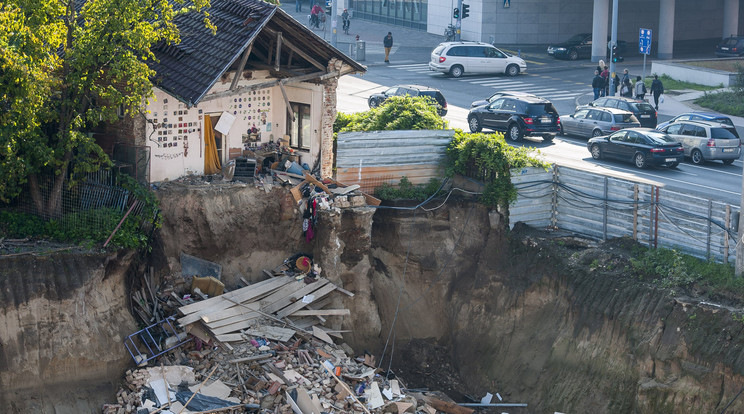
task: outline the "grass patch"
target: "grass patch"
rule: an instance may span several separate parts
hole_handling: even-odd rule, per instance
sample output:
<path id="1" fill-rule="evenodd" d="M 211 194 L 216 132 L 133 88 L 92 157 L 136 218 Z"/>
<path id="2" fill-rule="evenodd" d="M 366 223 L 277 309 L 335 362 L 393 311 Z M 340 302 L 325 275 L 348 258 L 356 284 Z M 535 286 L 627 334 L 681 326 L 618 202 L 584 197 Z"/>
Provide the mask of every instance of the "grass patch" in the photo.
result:
<path id="1" fill-rule="evenodd" d="M 744 295 L 744 278 L 736 277 L 733 265 L 702 260 L 689 255 L 684 254 L 672 249 L 644 249 L 637 250 L 637 259 L 631 259 L 631 266 L 642 279 L 649 280 L 662 287 L 671 289 L 680 288 L 685 289 L 690 288 L 695 284 L 697 288 L 707 291 L 709 296 L 714 295 L 727 295 L 734 294 L 738 296 Z"/>
<path id="2" fill-rule="evenodd" d="M 433 178 L 426 184 L 415 185 L 410 182 L 407 177 L 403 176 L 396 187 L 388 183 L 384 183 L 380 186 L 374 189 L 374 195 L 382 200 L 410 200 L 423 201 L 435 194 L 436 194 L 442 183 L 439 179 Z"/>
<path id="3" fill-rule="evenodd" d="M 744 116 L 744 94 L 730 91 L 723 91 L 725 92 L 707 93 L 694 101 L 695 104 L 712 110 L 717 112 L 740 117 Z"/>
<path id="4" fill-rule="evenodd" d="M 723 87 L 723 85 L 715 86 L 702 85 L 673 79 L 667 75 L 663 75 L 659 77 L 662 82 L 665 91 L 678 90 L 686 90 L 709 91 L 721 88 Z M 651 93 L 650 87 L 654 77 L 646 77 L 645 82 L 648 92 L 649 96 Z"/>

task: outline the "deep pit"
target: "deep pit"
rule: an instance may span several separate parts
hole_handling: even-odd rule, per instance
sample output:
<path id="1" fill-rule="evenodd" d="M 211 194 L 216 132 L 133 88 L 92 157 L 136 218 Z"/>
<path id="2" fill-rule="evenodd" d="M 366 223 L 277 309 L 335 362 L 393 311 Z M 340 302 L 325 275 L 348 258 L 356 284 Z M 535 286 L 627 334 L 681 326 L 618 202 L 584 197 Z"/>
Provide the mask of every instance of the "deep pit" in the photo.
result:
<path id="1" fill-rule="evenodd" d="M 128 306 L 128 277 L 149 264 L 158 276 L 180 272 L 179 255 L 183 252 L 222 264 L 225 286 L 234 286 L 241 276 L 253 283 L 263 279 L 262 269 L 272 268 L 299 251 L 312 254 L 327 278 L 356 295 L 341 304 L 352 312 L 339 323 L 346 342 L 357 351 L 367 349 L 392 368 L 410 387 L 440 389 L 456 399 L 496 392 L 510 401 L 529 403 L 529 412 L 613 413 L 720 412 L 744 386 L 740 311 L 735 300 L 723 306 L 648 285 L 623 271 L 631 256 L 632 240 L 614 240 L 599 244 L 555 232 L 543 232 L 517 226 L 510 232 L 503 215 L 469 199 L 452 199 L 434 211 L 357 208 L 321 212 L 318 235 L 308 244 L 302 237 L 302 221 L 287 190 L 277 187 L 268 192 L 249 186 L 221 183 L 190 185 L 172 182 L 157 189 L 165 220 L 149 262 L 143 264 L 133 252 L 61 253 L 44 256 L 0 257 L 3 309 L 0 336 L 0 403 L 6 412 L 100 412 L 100 404 L 111 400 L 124 371 L 133 365 L 123 346 L 123 338 L 138 328 Z M 744 400 L 736 399 L 727 412 L 744 412 Z"/>

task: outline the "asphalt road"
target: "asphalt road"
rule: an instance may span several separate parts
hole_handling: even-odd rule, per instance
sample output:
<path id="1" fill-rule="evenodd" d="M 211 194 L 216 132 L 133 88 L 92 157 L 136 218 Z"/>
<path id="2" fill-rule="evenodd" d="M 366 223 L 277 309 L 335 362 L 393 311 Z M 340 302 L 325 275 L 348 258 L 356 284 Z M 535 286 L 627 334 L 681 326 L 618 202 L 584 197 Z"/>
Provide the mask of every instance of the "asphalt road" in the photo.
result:
<path id="1" fill-rule="evenodd" d="M 454 79 L 428 70 L 428 59 L 423 55 L 413 59 L 421 62 L 382 65 L 371 65 L 364 76 L 347 76 L 342 78 L 338 90 L 338 108 L 340 112 L 355 112 L 367 110 L 367 96 L 397 84 L 420 84 L 440 89 L 448 101 L 448 113 L 446 117 L 451 127 L 468 130 L 466 119 L 471 102 L 488 96 L 498 90 L 518 90 L 532 93 L 551 100 L 561 115 L 572 114 L 577 104 L 591 101 L 591 82 L 596 64 L 586 61 L 569 62 L 556 60 L 538 51 L 523 52 L 529 71 L 516 77 L 472 75 Z M 631 178 L 637 177 L 652 181 L 670 188 L 688 190 L 704 197 L 709 197 L 736 205 L 741 203 L 742 173 L 741 159 L 728 167 L 719 162 L 712 162 L 699 166 L 686 162 L 675 169 L 657 168 L 638 170 L 632 164 L 610 161 L 597 161 L 592 159 L 586 147 L 586 138 L 560 136 L 550 143 L 545 143 L 539 138 L 526 138 L 520 145 L 538 149 L 546 160 L 564 165 Z M 632 76 L 641 75 L 643 70 L 642 61 L 637 59 L 631 62 L 618 64 L 617 71 L 628 68 Z M 667 120 L 676 114 L 660 115 L 659 122 Z M 648 64 L 646 73 L 651 72 Z"/>

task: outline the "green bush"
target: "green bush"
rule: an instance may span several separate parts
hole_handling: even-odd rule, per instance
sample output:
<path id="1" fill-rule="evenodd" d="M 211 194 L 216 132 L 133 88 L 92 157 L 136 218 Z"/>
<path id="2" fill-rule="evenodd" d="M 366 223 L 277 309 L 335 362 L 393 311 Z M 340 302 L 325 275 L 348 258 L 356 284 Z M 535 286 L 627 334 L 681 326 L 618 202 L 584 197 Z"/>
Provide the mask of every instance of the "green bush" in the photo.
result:
<path id="1" fill-rule="evenodd" d="M 547 168 L 548 164 L 530 155 L 527 149 L 523 147 L 516 148 L 509 145 L 505 142 L 503 134 L 467 133 L 458 130 L 447 149 L 447 175 L 451 176 L 457 173 L 470 176 L 484 181 L 486 185 L 481 199 L 484 204 L 491 206 L 501 205 L 505 206 L 516 200 L 517 195 L 516 188 L 512 185 L 510 170 L 514 168 L 522 168 L 530 166 Z"/>
<path id="2" fill-rule="evenodd" d="M 437 193 L 442 184 L 441 180 L 433 178 L 426 184 L 417 185 L 413 185 L 407 177 L 403 176 L 397 186 L 387 183 L 385 183 L 379 187 L 375 188 L 374 192 L 376 197 L 382 200 L 397 200 L 401 199 L 410 200 L 423 201 Z"/>
<path id="3" fill-rule="evenodd" d="M 432 99 L 428 97 L 395 96 L 388 99 L 381 105 L 364 112 L 352 114 L 338 114 L 334 124 L 334 133 L 354 131 L 360 132 L 386 130 L 437 130 L 446 129 L 448 124 L 437 112 L 438 107 Z"/>
<path id="4" fill-rule="evenodd" d="M 725 92 L 711 93 L 707 93 L 694 101 L 695 104 L 718 112 L 735 116 L 744 116 L 744 93 L 732 91 L 723 91 Z"/>

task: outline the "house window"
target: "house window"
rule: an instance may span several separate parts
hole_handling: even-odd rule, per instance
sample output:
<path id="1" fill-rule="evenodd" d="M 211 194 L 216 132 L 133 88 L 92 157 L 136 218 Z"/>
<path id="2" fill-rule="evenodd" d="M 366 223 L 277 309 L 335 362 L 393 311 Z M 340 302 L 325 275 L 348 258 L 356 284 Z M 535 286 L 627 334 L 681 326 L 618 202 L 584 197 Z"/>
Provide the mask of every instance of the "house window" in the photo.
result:
<path id="1" fill-rule="evenodd" d="M 287 118 L 287 130 L 289 131 L 290 139 L 290 146 L 293 148 L 309 150 L 310 148 L 311 136 L 311 128 L 310 105 L 290 102 L 294 119 Z"/>

